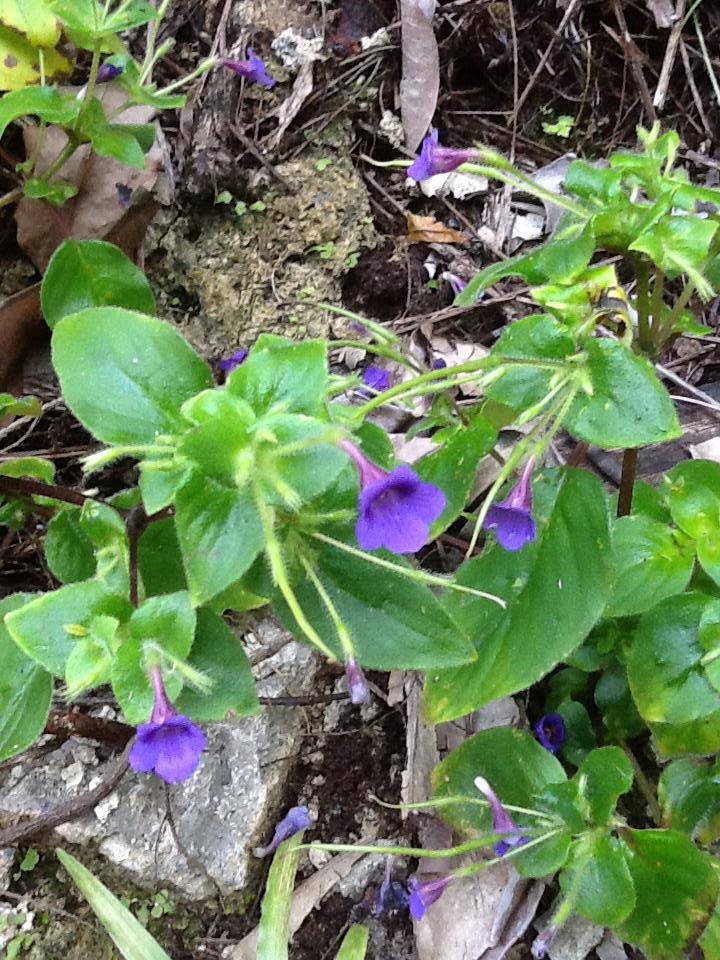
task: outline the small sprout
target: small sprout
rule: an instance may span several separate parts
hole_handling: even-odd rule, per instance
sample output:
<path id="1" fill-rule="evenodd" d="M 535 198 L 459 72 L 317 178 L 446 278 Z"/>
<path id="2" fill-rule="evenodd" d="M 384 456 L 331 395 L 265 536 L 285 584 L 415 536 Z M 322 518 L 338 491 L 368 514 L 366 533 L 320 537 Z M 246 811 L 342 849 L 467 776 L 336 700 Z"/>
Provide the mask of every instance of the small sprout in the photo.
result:
<path id="1" fill-rule="evenodd" d="M 315 163 L 315 169 L 319 172 L 323 172 L 333 161 L 329 158 L 320 158 Z"/>

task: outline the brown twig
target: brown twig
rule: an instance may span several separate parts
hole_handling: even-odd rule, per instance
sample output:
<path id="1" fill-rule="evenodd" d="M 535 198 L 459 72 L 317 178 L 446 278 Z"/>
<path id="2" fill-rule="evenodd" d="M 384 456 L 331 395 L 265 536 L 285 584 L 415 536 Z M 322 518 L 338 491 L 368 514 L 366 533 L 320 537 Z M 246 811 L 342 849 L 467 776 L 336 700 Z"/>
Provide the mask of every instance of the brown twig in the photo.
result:
<path id="1" fill-rule="evenodd" d="M 54 484 L 48 484 L 34 479 L 0 476 L 0 492 L 23 497 L 42 496 L 79 506 L 83 506 L 87 500 L 95 499 L 70 488 Z"/>
<path id="2" fill-rule="evenodd" d="M 617 511 L 617 517 L 627 516 L 631 513 L 634 485 L 637 472 L 638 452 L 637 448 L 633 448 L 624 450 Z"/>
<path id="3" fill-rule="evenodd" d="M 119 755 L 109 767 L 106 777 L 97 787 L 67 801 L 58 804 L 48 812 L 23 823 L 19 823 L 0 831 L 0 847 L 13 846 L 34 836 L 41 832 L 49 831 L 62 824 L 77 819 L 88 811 L 93 809 L 116 789 L 127 771 L 130 745 Z"/>
<path id="4" fill-rule="evenodd" d="M 70 736 L 78 736 L 107 743 L 119 748 L 123 749 L 134 735 L 135 731 L 133 727 L 121 722 L 91 716 L 75 710 L 65 711 L 51 710 L 43 732 L 66 739 Z"/>

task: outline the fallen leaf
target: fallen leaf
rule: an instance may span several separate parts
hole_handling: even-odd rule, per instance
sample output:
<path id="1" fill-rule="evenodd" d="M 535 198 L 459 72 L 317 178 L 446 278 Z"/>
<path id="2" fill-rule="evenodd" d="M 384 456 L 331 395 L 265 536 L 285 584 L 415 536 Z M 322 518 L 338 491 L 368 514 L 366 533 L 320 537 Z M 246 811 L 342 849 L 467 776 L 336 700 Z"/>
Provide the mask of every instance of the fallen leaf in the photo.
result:
<path id="1" fill-rule="evenodd" d="M 268 137 L 266 143 L 270 149 L 275 149 L 279 144 L 286 130 L 297 115 L 313 89 L 313 59 L 308 59 L 300 65 L 291 93 L 277 108 L 268 112 L 267 116 L 277 116 L 279 123 L 278 127 Z"/>
<path id="2" fill-rule="evenodd" d="M 402 44 L 402 77 L 400 87 L 401 114 L 408 151 L 415 152 L 429 127 L 437 104 L 439 88 L 439 54 L 433 26 L 435 0 L 401 0 Z"/>
<path id="3" fill-rule="evenodd" d="M 673 0 L 645 0 L 647 9 L 653 14 L 655 21 L 657 27 L 663 29 L 671 27 L 675 22 L 677 18 Z"/>
<path id="4" fill-rule="evenodd" d="M 420 182 L 420 188 L 423 194 L 428 197 L 450 195 L 457 199 L 461 200 L 487 192 L 488 186 L 488 179 L 483 176 L 454 171 L 447 173 L 433 175 Z"/>
<path id="5" fill-rule="evenodd" d="M 58 178 L 77 186 L 78 194 L 59 207 L 45 201 L 23 197 L 15 211 L 18 243 L 39 270 L 43 271 L 55 249 L 67 238 L 90 239 L 105 238 L 126 216 L 129 202 L 131 207 L 138 197 L 149 197 L 165 164 L 163 141 L 158 137 L 145 158 L 145 168 L 140 170 L 127 167 L 112 158 L 94 156 L 89 145 L 81 146 L 62 169 Z M 53 126 L 46 128 L 36 167 L 40 174 L 49 167 L 68 139 L 62 129 Z M 133 106 L 115 118 L 115 122 L 143 124 L 152 120 L 155 112 L 149 106 Z M 126 99 L 121 89 L 111 84 L 106 84 L 99 95 L 108 113 L 114 112 Z M 32 126 L 24 130 L 26 150 L 30 153 L 36 148 L 41 133 L 38 127 Z"/>
<path id="6" fill-rule="evenodd" d="M 424 724 L 421 711 L 422 683 L 418 675 L 412 672 L 406 675 L 405 687 L 407 695 L 406 746 L 407 753 L 406 766 L 402 774 L 401 803 L 414 803 L 423 802 L 430 797 L 430 774 L 440 761 L 435 728 Z M 403 818 L 407 817 L 408 811 L 402 811 Z"/>
<path id="7" fill-rule="evenodd" d="M 425 243 L 457 243 L 466 244 L 469 240 L 463 233 L 444 225 L 431 216 L 425 216 L 407 213 L 408 244 Z"/>
<path id="8" fill-rule="evenodd" d="M 5 391 L 15 386 L 15 390 L 21 389 L 22 380 L 19 369 L 20 359 L 36 338 L 46 330 L 40 310 L 40 285 L 36 284 L 4 300 L 0 305 L 0 391 Z"/>
<path id="9" fill-rule="evenodd" d="M 688 447 L 691 457 L 695 459 L 705 459 L 720 462 L 720 437 L 716 436 L 704 441 L 696 444 L 692 444 Z"/>

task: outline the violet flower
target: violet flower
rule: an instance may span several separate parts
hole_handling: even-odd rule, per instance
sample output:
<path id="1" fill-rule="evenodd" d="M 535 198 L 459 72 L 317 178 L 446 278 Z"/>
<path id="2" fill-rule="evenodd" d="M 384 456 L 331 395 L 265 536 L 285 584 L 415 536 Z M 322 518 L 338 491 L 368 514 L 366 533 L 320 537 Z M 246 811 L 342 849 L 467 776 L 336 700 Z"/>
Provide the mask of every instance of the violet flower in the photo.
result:
<path id="1" fill-rule="evenodd" d="M 123 67 L 109 63 L 103 63 L 99 68 L 96 75 L 96 82 L 99 83 L 109 82 L 115 79 L 123 73 Z"/>
<path id="2" fill-rule="evenodd" d="M 526 543 L 534 541 L 536 536 L 536 527 L 531 514 L 532 504 L 531 476 L 535 460 L 531 458 L 526 465 L 518 482 L 512 489 L 504 501 L 492 505 L 483 524 L 484 529 L 494 529 L 499 545 L 511 552 L 519 551 Z"/>
<path id="3" fill-rule="evenodd" d="M 551 713 L 542 716 L 535 726 L 534 730 L 536 738 L 542 746 L 553 754 L 557 754 L 564 743 L 566 739 L 566 727 L 562 716 L 558 713 Z"/>
<path id="4" fill-rule="evenodd" d="M 257 848 L 253 851 L 256 857 L 265 857 L 275 852 L 281 843 L 293 836 L 297 833 L 310 827 L 312 822 L 307 806 L 297 806 L 291 808 L 283 819 L 276 825 L 273 837 L 269 845 L 263 848 Z"/>
<path id="5" fill-rule="evenodd" d="M 388 389 L 390 385 L 390 372 L 374 365 L 370 365 L 363 371 L 363 383 L 373 391 L 380 393 Z"/>
<path id="6" fill-rule="evenodd" d="M 386 863 L 384 877 L 375 897 L 372 909 L 373 916 L 379 916 L 386 912 L 392 912 L 403 910 L 409 906 L 409 894 L 404 884 L 399 881 L 392 881 L 392 869 L 393 857 L 388 857 Z"/>
<path id="7" fill-rule="evenodd" d="M 447 362 L 442 357 L 438 357 L 433 360 L 431 367 L 432 370 L 438 370 L 447 368 Z"/>
<path id="8" fill-rule="evenodd" d="M 276 81 L 268 73 L 264 62 L 261 58 L 257 57 L 251 48 L 247 49 L 247 59 L 243 60 L 228 58 L 224 58 L 222 62 L 224 66 L 231 70 L 237 75 L 249 81 L 255 82 L 262 86 L 271 87 L 275 85 Z"/>
<path id="9" fill-rule="evenodd" d="M 450 172 L 479 155 L 474 149 L 460 149 L 443 147 L 438 144 L 438 130 L 433 127 L 422 143 L 420 153 L 407 170 L 407 175 L 417 182 L 423 181 L 434 175 Z"/>
<path id="10" fill-rule="evenodd" d="M 531 946 L 531 953 L 534 960 L 542 960 L 546 957 L 548 949 L 558 929 L 551 924 L 536 937 Z"/>
<path id="11" fill-rule="evenodd" d="M 228 357 L 221 359 L 219 363 L 219 369 L 227 375 L 231 373 L 244 362 L 247 357 L 249 352 L 247 349 L 241 348 Z"/>
<path id="12" fill-rule="evenodd" d="M 353 657 L 349 657 L 346 666 L 346 674 L 347 686 L 351 703 L 357 705 L 367 702 L 370 694 L 367 682 L 362 670 Z"/>
<path id="13" fill-rule="evenodd" d="M 370 462 L 356 446 L 348 441 L 342 441 L 340 445 L 353 460 L 358 470 L 360 482 L 359 515 L 356 526 L 356 535 L 359 546 L 365 550 L 375 550 L 383 547 L 397 554 L 415 553 L 427 542 L 431 525 L 445 509 L 446 497 L 438 487 L 422 481 L 407 465 L 401 465 L 388 473 Z"/>
<path id="14" fill-rule="evenodd" d="M 440 898 L 448 885 L 454 878 L 452 874 L 447 874 L 432 880 L 421 881 L 415 876 L 409 880 L 409 904 L 411 917 L 417 921 L 423 918 L 428 908 Z"/>
<path id="15" fill-rule="evenodd" d="M 464 290 L 467 286 L 467 282 L 454 273 L 447 271 L 443 271 L 440 276 L 444 280 L 449 284 L 452 290 L 454 297 L 458 297 Z"/>
<path id="16" fill-rule="evenodd" d="M 488 782 L 485 778 L 478 776 L 474 781 L 475 786 L 487 799 L 491 807 L 492 826 L 494 834 L 508 834 L 493 845 L 496 856 L 503 857 L 512 848 L 526 844 L 529 839 L 520 833 L 520 828 L 516 825 L 503 806 Z"/>
<path id="17" fill-rule="evenodd" d="M 131 767 L 137 772 L 153 772 L 168 783 L 175 783 L 189 778 L 196 770 L 202 753 L 207 747 L 206 737 L 187 717 L 179 714 L 167 696 L 159 667 L 154 667 L 150 673 L 154 694 L 154 704 L 149 724 L 140 724 L 128 758 Z"/>

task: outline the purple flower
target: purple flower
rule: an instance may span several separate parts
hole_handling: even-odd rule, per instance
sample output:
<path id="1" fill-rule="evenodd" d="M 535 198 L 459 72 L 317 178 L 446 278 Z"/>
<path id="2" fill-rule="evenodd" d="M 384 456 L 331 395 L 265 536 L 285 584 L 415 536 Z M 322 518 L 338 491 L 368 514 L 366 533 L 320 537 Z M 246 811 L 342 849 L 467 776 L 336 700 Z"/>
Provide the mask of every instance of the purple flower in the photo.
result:
<path id="1" fill-rule="evenodd" d="M 453 171 L 462 164 L 477 156 L 477 151 L 464 149 L 448 148 L 438 145 L 438 130 L 433 127 L 421 144 L 421 151 L 407 170 L 407 175 L 419 183 L 434 175 Z"/>
<path id="2" fill-rule="evenodd" d="M 405 909 L 409 904 L 409 895 L 403 883 L 392 880 L 392 868 L 393 858 L 389 857 L 386 862 L 384 877 L 381 885 L 376 894 L 372 909 L 373 915 L 379 916 L 386 912 L 392 912 Z"/>
<path id="3" fill-rule="evenodd" d="M 115 79 L 123 73 L 123 67 L 109 63 L 104 63 L 99 68 L 96 75 L 96 82 L 99 83 L 109 82 Z"/>
<path id="4" fill-rule="evenodd" d="M 484 529 L 494 529 L 500 545 L 505 549 L 512 552 L 519 550 L 527 543 L 536 540 L 536 527 L 531 514 L 532 502 L 531 476 L 535 460 L 531 458 L 526 465 L 518 482 L 512 489 L 504 501 L 492 505 L 483 523 Z"/>
<path id="5" fill-rule="evenodd" d="M 356 526 L 357 542 L 363 550 L 374 550 L 384 547 L 390 551 L 400 554 L 417 552 L 428 540 L 431 525 L 445 509 L 446 499 L 444 493 L 434 485 L 423 482 L 407 465 L 401 465 L 389 473 L 371 463 L 355 445 L 343 440 L 340 445 L 353 460 L 358 469 L 360 481 L 359 514 Z"/>
<path id="6" fill-rule="evenodd" d="M 534 960 L 542 960 L 547 954 L 548 949 L 558 929 L 551 924 L 536 937 L 531 947 L 531 953 Z"/>
<path id="7" fill-rule="evenodd" d="M 247 349 L 241 348 L 228 357 L 221 359 L 219 363 L 219 369 L 227 375 L 231 373 L 244 362 L 247 357 L 249 352 Z"/>
<path id="8" fill-rule="evenodd" d="M 458 297 L 464 290 L 467 286 L 467 281 L 464 280 L 457 275 L 448 271 L 441 272 L 441 279 L 445 280 L 451 287 L 454 297 Z"/>
<path id="9" fill-rule="evenodd" d="M 520 828 L 516 825 L 500 802 L 492 788 L 485 778 L 479 776 L 475 778 L 474 783 L 476 787 L 488 800 L 491 810 L 493 832 L 497 834 L 509 835 L 495 843 L 494 850 L 497 857 L 502 857 L 512 848 L 526 844 L 529 839 L 520 833 Z"/>
<path id="10" fill-rule="evenodd" d="M 369 688 L 362 670 L 353 657 L 350 657 L 347 662 L 346 669 L 347 688 L 350 695 L 350 700 L 352 704 L 356 705 L 364 703 L 369 700 Z"/>
<path id="11" fill-rule="evenodd" d="M 390 385 L 390 372 L 379 367 L 372 365 L 366 368 L 363 373 L 363 383 L 373 391 L 380 393 L 388 389 Z"/>
<path id="12" fill-rule="evenodd" d="M 536 738 L 544 748 L 554 754 L 558 753 L 566 739 L 566 730 L 564 721 L 561 715 L 557 713 L 552 713 L 542 716 L 535 726 L 534 730 Z"/>
<path id="13" fill-rule="evenodd" d="M 224 58 L 222 62 L 229 69 L 239 76 L 266 87 L 271 87 L 275 85 L 276 81 L 268 74 L 264 61 L 255 55 L 252 49 L 248 47 L 246 60 L 240 60 L 228 58 Z"/>
<path id="14" fill-rule="evenodd" d="M 409 903 L 411 916 L 415 920 L 422 920 L 428 908 L 440 898 L 448 885 L 454 878 L 452 874 L 448 874 L 428 881 L 417 880 L 417 875 L 409 880 Z"/>
<path id="15" fill-rule="evenodd" d="M 438 357 L 433 360 L 431 370 L 437 370 L 444 369 L 447 367 L 447 363 L 442 357 Z"/>
<path id="16" fill-rule="evenodd" d="M 297 806 L 290 809 L 284 818 L 276 825 L 273 837 L 269 845 L 263 848 L 257 848 L 253 851 L 256 857 L 264 857 L 276 851 L 280 844 L 297 833 L 310 827 L 312 822 L 307 806 Z"/>
<path id="17" fill-rule="evenodd" d="M 189 778 L 196 770 L 202 753 L 207 746 L 206 736 L 186 717 L 177 713 L 165 690 L 160 669 L 156 667 L 151 670 L 151 680 L 154 690 L 154 705 L 149 723 L 138 725 L 137 734 L 129 755 L 129 763 L 136 772 L 153 772 L 168 783 L 175 783 Z"/>

